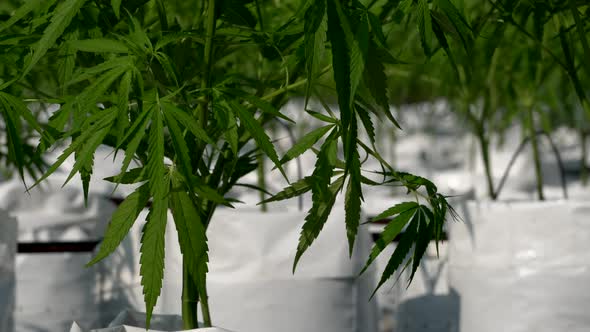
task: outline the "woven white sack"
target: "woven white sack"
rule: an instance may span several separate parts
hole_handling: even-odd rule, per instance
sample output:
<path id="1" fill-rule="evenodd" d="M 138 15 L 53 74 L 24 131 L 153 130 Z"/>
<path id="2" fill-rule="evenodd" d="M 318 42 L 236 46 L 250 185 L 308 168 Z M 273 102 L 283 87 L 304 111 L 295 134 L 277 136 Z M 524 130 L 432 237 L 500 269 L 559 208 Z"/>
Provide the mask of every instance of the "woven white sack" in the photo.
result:
<path id="1" fill-rule="evenodd" d="M 495 331 L 514 332 L 535 331 L 539 332 L 568 331 L 590 331 L 590 316 L 587 311 L 590 306 L 590 241 L 589 204 L 584 202 L 551 201 L 547 202 L 501 202 L 469 203 L 461 210 L 464 222 L 450 223 L 450 285 L 457 292 L 460 302 L 460 331 Z"/>

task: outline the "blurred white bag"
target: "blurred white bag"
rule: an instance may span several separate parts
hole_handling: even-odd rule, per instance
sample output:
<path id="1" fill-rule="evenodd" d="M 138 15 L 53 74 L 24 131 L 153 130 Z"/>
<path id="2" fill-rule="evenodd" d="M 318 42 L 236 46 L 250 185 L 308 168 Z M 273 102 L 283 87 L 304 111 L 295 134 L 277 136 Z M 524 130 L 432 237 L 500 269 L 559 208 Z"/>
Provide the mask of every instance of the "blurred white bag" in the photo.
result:
<path id="1" fill-rule="evenodd" d="M 545 202 L 470 202 L 460 209 L 464 222 L 450 223 L 450 285 L 458 294 L 460 302 L 460 331 L 502 332 L 547 331 L 590 331 L 590 316 L 587 311 L 590 304 L 590 238 L 590 204 L 582 202 L 560 201 Z"/>
<path id="2" fill-rule="evenodd" d="M 118 315 L 106 328 L 94 329 L 91 331 L 84 329 L 76 322 L 73 323 L 69 332 L 146 332 L 145 323 L 146 317 L 144 313 L 125 310 Z M 150 332 L 169 332 L 180 331 L 189 332 L 193 331 L 200 332 L 231 332 L 224 329 L 214 327 L 210 328 L 201 328 L 189 330 L 182 330 L 182 320 L 180 316 L 172 315 L 153 315 L 151 321 Z"/>
<path id="3" fill-rule="evenodd" d="M 85 264 L 92 258 L 92 253 L 29 253 L 18 255 L 16 262 L 16 299 L 15 324 L 17 332 L 62 331 L 68 329 L 73 319 L 77 319 L 87 324 L 98 324 L 102 318 L 99 310 L 100 296 L 97 286 L 100 282 L 99 267 L 85 268 Z M 87 207 L 84 203 L 82 187 L 78 177 L 73 178 L 71 183 L 61 188 L 69 172 L 68 165 L 64 165 L 44 182 L 27 192 L 21 180 L 17 178 L 0 183 L 0 208 L 6 209 L 10 215 L 19 219 L 18 237 L 15 233 L 13 240 L 36 243 L 53 242 L 72 242 L 97 240 L 103 236 L 103 230 L 116 206 L 101 192 L 90 191 Z M 33 180 L 28 180 L 29 185 Z"/>
<path id="4" fill-rule="evenodd" d="M 0 209 L 0 331 L 12 332 L 14 328 L 14 324 L 15 288 L 15 257 L 17 246 L 16 240 L 17 236 L 17 220 L 9 216 L 6 211 Z"/>

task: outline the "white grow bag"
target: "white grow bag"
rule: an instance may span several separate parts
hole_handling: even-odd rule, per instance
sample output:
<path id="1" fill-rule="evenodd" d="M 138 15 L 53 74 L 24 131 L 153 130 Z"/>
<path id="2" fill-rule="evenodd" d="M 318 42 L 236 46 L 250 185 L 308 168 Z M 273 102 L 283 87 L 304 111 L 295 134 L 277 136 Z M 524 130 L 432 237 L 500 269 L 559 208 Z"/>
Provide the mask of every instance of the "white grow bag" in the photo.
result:
<path id="1" fill-rule="evenodd" d="M 468 203 L 461 211 L 464 222 L 450 223 L 450 285 L 458 294 L 460 302 L 460 332 L 481 331 L 523 332 L 590 331 L 590 294 L 589 290 L 590 280 L 590 204 L 581 202 L 553 201 L 549 202 L 507 203 L 503 202 Z"/>
<path id="2" fill-rule="evenodd" d="M 97 286 L 100 282 L 99 267 L 85 268 L 85 264 L 92 258 L 92 253 L 32 253 L 19 255 L 16 260 L 16 303 L 14 316 L 15 332 L 66 331 L 74 318 L 89 325 L 101 323 L 102 318 L 99 308 L 101 299 Z M 71 242 L 95 240 L 101 237 L 106 224 L 116 207 L 102 194 L 94 192 L 89 193 L 88 206 L 84 204 L 81 184 L 74 179 L 71 183 L 62 188 L 63 183 L 67 176 L 67 167 L 63 167 L 38 186 L 26 192 L 20 178 L 0 183 L 0 208 L 8 211 L 10 215 L 17 218 L 19 222 L 18 237 L 15 233 L 12 240 L 24 242 Z"/>
<path id="3" fill-rule="evenodd" d="M 292 273 L 292 265 L 305 213 L 287 209 L 262 213 L 257 208 L 217 209 L 208 231 L 209 249 L 209 271 L 207 282 L 211 314 L 214 325 L 240 332 L 376 332 L 378 319 L 375 300 L 369 302 L 370 295 L 375 286 L 372 271 L 368 271 L 360 278 L 356 278 L 369 254 L 370 240 L 367 228 L 360 228 L 352 259 L 349 258 L 342 205 L 337 205 L 319 237 L 301 259 L 295 274 Z M 103 312 L 130 307 L 136 310 L 144 310 L 139 274 L 139 241 L 143 224 L 147 213 L 142 212 L 131 232 L 116 253 L 107 259 L 106 266 L 117 266 L 107 275 L 101 291 L 107 303 L 112 302 L 111 308 L 103 308 Z M 175 229 L 170 214 L 166 232 L 166 249 L 163 288 L 154 312 L 161 314 L 177 314 L 181 313 L 182 261 Z"/>
<path id="4" fill-rule="evenodd" d="M 16 239 L 17 237 L 17 222 L 15 218 L 10 217 L 6 211 L 0 209 L 0 331 L 12 332 L 14 328 L 14 321 L 13 317 L 15 302 L 15 255 L 17 247 Z"/>
<path id="5" fill-rule="evenodd" d="M 146 318 L 144 313 L 130 311 L 123 311 L 105 328 L 89 330 L 83 329 L 77 322 L 73 322 L 70 332 L 146 332 L 145 323 Z M 224 329 L 214 327 L 210 328 L 203 328 L 188 330 L 182 330 L 182 320 L 180 316 L 172 315 L 153 315 L 151 321 L 150 332 L 180 332 L 181 330 L 184 332 L 231 332 Z"/>

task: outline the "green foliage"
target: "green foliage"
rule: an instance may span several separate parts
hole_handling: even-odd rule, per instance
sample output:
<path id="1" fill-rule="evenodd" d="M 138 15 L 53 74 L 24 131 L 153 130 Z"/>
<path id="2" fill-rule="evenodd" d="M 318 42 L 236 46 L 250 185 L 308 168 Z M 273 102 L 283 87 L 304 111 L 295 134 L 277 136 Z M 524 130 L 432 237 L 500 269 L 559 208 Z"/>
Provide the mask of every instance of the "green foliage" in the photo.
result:
<path id="1" fill-rule="evenodd" d="M 383 283 L 399 268 L 413 246 L 411 269 L 414 273 L 430 239 L 439 237 L 449 209 L 446 200 L 428 180 L 392 169 L 376 150 L 375 120 L 387 119 L 394 126 L 401 127 L 390 108 L 391 97 L 414 87 L 414 80 L 391 78 L 393 70 L 420 70 L 433 65 L 435 74 L 452 72 L 451 81 L 482 80 L 475 71 L 481 59 L 470 59 L 476 52 L 479 40 L 474 22 L 452 0 L 375 2 L 326 0 L 272 2 L 232 0 L 193 2 L 152 0 L 112 1 L 55 0 L 41 1 L 29 0 L 0 5 L 0 15 L 7 18 L 0 25 L 0 111 L 6 125 L 7 161 L 22 175 L 42 166 L 40 154 L 64 143 L 65 148 L 55 163 L 43 169 L 35 184 L 49 177 L 72 155 L 76 159 L 68 180 L 80 173 L 84 192 L 88 193 L 96 149 L 102 144 L 115 148 L 124 155 L 121 171 L 105 179 L 120 185 L 143 183 L 114 213 L 97 256 L 88 264 L 94 264 L 113 252 L 134 223 L 147 202 L 151 202 L 141 241 L 141 272 L 148 322 L 161 290 L 164 265 L 164 232 L 171 209 L 190 282 L 196 286 L 204 312 L 208 310 L 205 284 L 208 260 L 206 230 L 218 205 L 231 206 L 228 194 L 241 178 L 256 169 L 263 155 L 286 177 L 283 165 L 309 151 L 318 153 L 312 175 L 291 183 L 264 203 L 297 197 L 311 191 L 313 201 L 301 231 L 293 269 L 321 232 L 339 196 L 343 193 L 346 231 L 351 254 L 360 223 L 364 187 L 395 183 L 406 188 L 414 200 L 406 210 L 388 209 L 380 217 L 394 217 L 370 255 L 367 265 L 409 224 L 382 278 Z M 301 114 L 324 124 L 305 132 L 281 158 L 274 144 L 272 129 L 278 121 L 294 122 L 279 110 L 292 96 L 306 96 Z M 382 165 L 384 181 L 376 181 L 363 177 L 361 151 Z M 61 105 L 48 121 L 39 121 L 36 113 L 27 110 L 25 100 Z M 310 99 L 322 100 L 326 112 L 307 108 Z M 338 100 L 339 112 L 331 112 L 324 100 Z M 39 143 L 36 149 L 27 145 L 30 140 L 33 131 Z M 582 49 L 573 48 L 570 52 L 576 60 Z M 442 51 L 450 58 L 453 66 L 447 66 Z M 363 142 L 361 132 L 367 132 L 369 143 Z"/>

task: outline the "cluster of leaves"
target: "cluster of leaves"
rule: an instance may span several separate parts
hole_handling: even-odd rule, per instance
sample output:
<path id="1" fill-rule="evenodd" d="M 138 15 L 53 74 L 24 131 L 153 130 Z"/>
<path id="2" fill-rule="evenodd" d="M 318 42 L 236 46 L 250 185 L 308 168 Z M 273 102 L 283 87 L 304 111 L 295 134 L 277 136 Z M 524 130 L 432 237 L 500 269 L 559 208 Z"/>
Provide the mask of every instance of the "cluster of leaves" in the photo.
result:
<path id="1" fill-rule="evenodd" d="M 300 236 L 293 268 L 321 231 L 340 193 L 344 191 L 345 223 L 351 254 L 360 223 L 362 187 L 396 183 L 407 188 L 417 201 L 388 208 L 380 217 L 394 216 L 368 259 L 367 266 L 407 224 L 407 228 L 383 275 L 381 284 L 393 275 L 413 247 L 413 254 L 408 261 L 414 273 L 430 239 L 438 239 L 448 211 L 448 203 L 429 180 L 395 171 L 377 152 L 374 119 L 384 119 L 400 127 L 389 108 L 386 68 L 401 63 L 393 54 L 383 30 L 391 15 L 417 17 L 416 24 L 407 31 L 418 31 L 422 48 L 428 58 L 437 53 L 434 36 L 451 59 L 446 35 L 459 38 L 468 51 L 473 39 L 461 11 L 449 0 L 392 1 L 381 4 L 333 0 L 286 1 L 282 8 L 262 1 L 242 0 L 174 1 L 28 0 L 16 8 L 0 26 L 1 57 L 12 58 L 11 66 L 3 67 L 0 100 L 10 142 L 12 161 L 23 170 L 26 165 L 17 135 L 21 121 L 39 133 L 39 143 L 32 155 L 38 156 L 60 142 L 69 142 L 57 160 L 36 180 L 36 184 L 49 177 L 72 155 L 75 162 L 66 182 L 79 174 L 87 198 L 94 165 L 94 153 L 101 144 L 110 146 L 125 155 L 120 174 L 106 179 L 120 185 L 137 184 L 137 189 L 125 199 L 113 215 L 98 253 L 89 264 L 94 264 L 113 252 L 133 225 L 142 209 L 151 202 L 141 241 L 141 272 L 148 322 L 161 290 L 164 265 L 164 233 L 169 209 L 172 213 L 190 282 L 196 284 L 200 299 L 206 307 L 207 238 L 205 232 L 217 206 L 234 203 L 225 197 L 241 178 L 258 167 L 257 154 L 262 153 L 284 174 L 283 165 L 311 149 L 318 155 L 312 175 L 290 185 L 268 201 L 295 197 L 311 191 L 313 201 Z M 279 157 L 267 128 L 275 121 L 294 122 L 278 110 L 293 93 L 305 96 L 304 112 L 325 125 L 304 135 L 284 156 Z M 26 97 L 61 105 L 46 122 L 38 121 L 26 108 Z M 309 98 L 325 99 L 318 91 L 319 86 L 335 95 L 340 112 L 308 110 Z M 376 182 L 363 176 L 360 150 L 381 163 L 384 182 Z M 358 134 L 364 130 L 369 141 L 364 143 Z M 134 159 L 139 167 L 130 168 Z"/>

